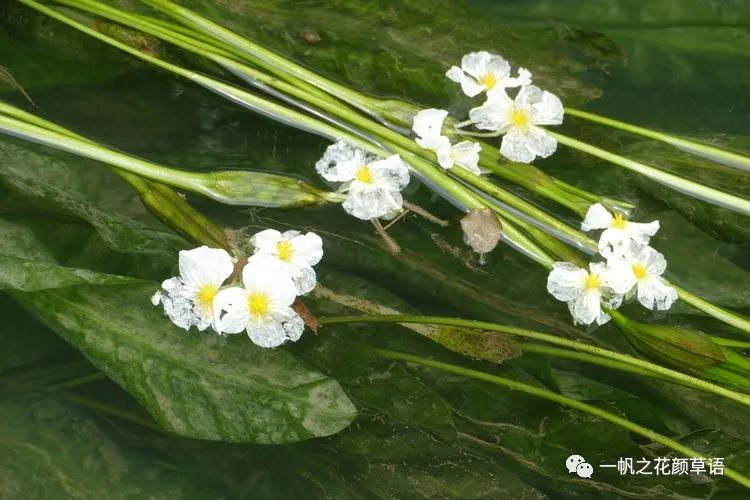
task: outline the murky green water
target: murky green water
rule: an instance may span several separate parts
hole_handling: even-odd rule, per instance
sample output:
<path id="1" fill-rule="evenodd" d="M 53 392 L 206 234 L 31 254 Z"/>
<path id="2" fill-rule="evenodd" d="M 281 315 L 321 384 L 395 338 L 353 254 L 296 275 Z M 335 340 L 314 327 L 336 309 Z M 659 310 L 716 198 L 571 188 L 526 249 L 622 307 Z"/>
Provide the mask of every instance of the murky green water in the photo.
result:
<path id="1" fill-rule="evenodd" d="M 117 316 L 117 287 L 82 286 L 68 295 L 10 291 L 0 301 L 0 498 L 267 498 L 325 497 L 588 498 L 741 495 L 741 488 L 725 480 L 701 485 L 686 478 L 599 474 L 591 480 L 571 479 L 561 464 L 570 453 L 580 453 L 594 463 L 615 462 L 619 456 L 664 456 L 668 452 L 610 424 L 532 397 L 450 375 L 381 360 L 367 346 L 401 350 L 502 375 L 587 400 L 709 454 L 720 453 L 738 470 L 750 471 L 745 409 L 694 391 L 601 368 L 527 354 L 501 365 L 470 361 L 400 327 L 329 327 L 285 348 L 304 366 L 337 379 L 360 412 L 354 423 L 338 435 L 290 445 L 245 445 L 192 440 L 161 432 L 135 399 L 105 378 L 67 388 L 55 385 L 97 372 L 83 357 L 41 324 L 66 325 L 53 309 L 66 300 L 96 308 L 92 295 L 106 297 L 102 317 Z M 750 102 L 746 97 L 750 76 L 750 6 L 740 1 L 472 1 L 468 8 L 456 2 L 191 1 L 183 3 L 358 89 L 463 113 L 471 105 L 441 73 L 472 48 L 496 51 L 534 71 L 540 85 L 561 95 L 566 103 L 653 128 L 727 144 L 750 153 Z M 2 98 L 116 149 L 184 169 L 248 168 L 292 173 L 320 186 L 313 167 L 328 142 L 261 118 L 195 86 L 152 69 L 7 0 L 0 5 L 0 61 L 28 91 L 35 105 L 1 85 Z M 236 209 L 189 197 L 196 207 L 231 228 L 295 227 L 316 230 L 325 238 L 326 255 L 320 274 L 328 286 L 405 310 L 495 321 L 585 340 L 629 353 L 634 352 L 614 326 L 590 332 L 572 326 L 565 307 L 546 294 L 546 271 L 505 246 L 498 248 L 483 266 L 462 242 L 457 212 L 415 182 L 407 197 L 454 223 L 445 230 L 415 218 L 394 227 L 391 234 L 404 250 L 397 259 L 389 255 L 371 230 L 334 206 L 299 210 Z M 1 250 L 26 237 L 31 254 L 59 265 L 143 278 L 153 284 L 122 290 L 123 301 L 148 300 L 144 292 L 174 271 L 176 251 L 185 245 L 144 210 L 136 195 L 104 166 L 2 137 L 0 145 L 0 219 L 5 227 Z M 668 257 L 671 278 L 707 299 L 746 312 L 750 311 L 750 250 L 747 221 L 724 212 L 696 210 L 697 204 L 596 160 L 563 149 L 537 166 L 580 187 L 637 203 L 638 220 L 660 219 L 662 228 L 653 245 Z M 116 345 L 108 355 L 133 366 L 132 378 L 179 387 L 184 378 L 201 375 L 178 367 L 157 374 L 160 358 Z M 563 131 L 609 149 L 650 158 L 638 139 L 568 118 Z M 686 326 L 701 325 L 711 335 L 726 330 L 680 304 L 658 321 Z M 749 196 L 747 176 L 718 171 L 701 180 Z M 214 72 L 206 63 L 144 39 L 144 49 Z M 227 350 L 251 349 L 244 338 L 211 339 L 191 333 L 197 343 Z M 174 403 L 192 406 L 194 412 L 220 412 L 226 396 Z M 47 178 L 22 190 L 24 164 Z M 575 226 L 577 218 L 545 201 L 529 198 Z M 342 313 L 326 302 L 310 306 L 319 315 Z M 119 215 L 92 225 L 92 217 L 101 212 Z M 154 232 L 141 239 L 130 233 L 137 226 Z M 632 307 L 632 313 L 649 322 L 654 318 Z M 146 337 L 161 333 L 142 328 L 136 332 Z M 139 315 L 125 306 L 122 318 Z M 95 327 L 80 336 L 98 335 Z"/>

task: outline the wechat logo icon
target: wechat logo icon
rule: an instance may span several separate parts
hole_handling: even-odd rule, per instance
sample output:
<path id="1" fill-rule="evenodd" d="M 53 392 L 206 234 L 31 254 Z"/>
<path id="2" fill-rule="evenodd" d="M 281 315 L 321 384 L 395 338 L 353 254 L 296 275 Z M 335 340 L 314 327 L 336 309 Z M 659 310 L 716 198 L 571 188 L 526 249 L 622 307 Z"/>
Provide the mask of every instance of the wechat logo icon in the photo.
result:
<path id="1" fill-rule="evenodd" d="M 584 478 L 590 478 L 593 474 L 593 466 L 587 462 L 581 455 L 574 454 L 567 458 L 565 464 L 567 469 L 569 473 L 576 473 L 579 477 Z"/>

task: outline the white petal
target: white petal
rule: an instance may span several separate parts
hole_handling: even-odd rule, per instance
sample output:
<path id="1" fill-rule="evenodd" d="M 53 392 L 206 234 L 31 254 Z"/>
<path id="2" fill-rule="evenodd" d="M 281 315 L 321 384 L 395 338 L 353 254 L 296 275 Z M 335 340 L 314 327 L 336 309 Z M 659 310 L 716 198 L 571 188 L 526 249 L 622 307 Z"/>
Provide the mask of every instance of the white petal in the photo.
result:
<path id="1" fill-rule="evenodd" d="M 604 286 L 616 294 L 620 295 L 624 295 L 631 291 L 636 284 L 636 279 L 633 273 L 631 263 L 619 259 L 612 259 L 606 270 L 602 273 Z"/>
<path id="2" fill-rule="evenodd" d="M 340 140 L 327 148 L 324 154 L 315 166 L 317 172 L 325 179 L 332 182 L 345 182 L 354 179 L 357 171 L 359 167 L 369 161 L 366 153 L 342 140 Z"/>
<path id="3" fill-rule="evenodd" d="M 493 75 L 496 81 L 496 85 L 505 83 L 509 79 L 511 71 L 511 66 L 505 59 L 497 55 L 492 55 L 487 64 L 485 74 L 488 73 Z M 480 79 L 485 75 L 479 75 Z"/>
<path id="4" fill-rule="evenodd" d="M 368 166 L 375 182 L 379 187 L 387 189 L 402 190 L 408 185 L 410 179 L 409 172 L 407 165 L 401 160 L 400 156 L 396 154 L 385 159 L 372 162 Z"/>
<path id="5" fill-rule="evenodd" d="M 503 156 L 512 161 L 527 163 L 532 162 L 537 156 L 545 158 L 554 153 L 557 147 L 557 141 L 546 133 L 543 129 L 533 126 L 527 126 L 523 127 L 512 127 L 503 137 L 500 151 Z"/>
<path id="6" fill-rule="evenodd" d="M 439 109 L 430 108 L 421 111 L 414 116 L 412 130 L 416 133 L 418 137 L 416 141 L 419 146 L 425 149 L 436 149 L 441 141 L 443 123 L 448 114 L 448 111 Z"/>
<path id="7" fill-rule="evenodd" d="M 443 169 L 449 169 L 453 167 L 454 163 L 454 159 L 452 153 L 452 146 L 448 138 L 444 137 L 445 140 L 435 151 L 437 157 L 438 163 Z"/>
<path id="8" fill-rule="evenodd" d="M 248 263 L 242 270 L 243 283 L 248 294 L 261 293 L 267 296 L 272 310 L 290 306 L 296 298 L 296 289 L 289 268 L 280 263 L 278 259 L 266 255 L 256 254 L 248 259 Z"/>
<path id="9" fill-rule="evenodd" d="M 494 57 L 499 57 L 485 51 L 479 51 L 473 52 L 467 54 L 462 57 L 461 66 L 462 70 L 477 80 L 487 73 L 489 65 L 493 58 Z"/>
<path id="10" fill-rule="evenodd" d="M 466 76 L 463 70 L 457 66 L 453 66 L 444 74 L 447 78 L 456 83 L 461 83 L 463 78 Z"/>
<path id="11" fill-rule="evenodd" d="M 581 231 L 589 231 L 597 229 L 603 229 L 608 227 L 614 218 L 608 210 L 600 203 L 597 203 L 590 206 L 581 225 Z"/>
<path id="12" fill-rule="evenodd" d="M 213 309 L 214 311 L 213 326 L 217 333 L 222 334 L 226 333 L 231 334 L 235 334 L 245 330 L 250 320 L 250 314 L 248 306 L 248 293 L 244 288 L 238 287 L 232 287 L 221 290 L 214 299 Z"/>
<path id="13" fill-rule="evenodd" d="M 491 96 L 483 105 L 471 109 L 469 113 L 470 118 L 477 128 L 485 130 L 498 131 L 503 132 L 509 129 L 512 125 L 511 119 L 514 108 L 513 102 L 504 91 L 499 93 L 499 91 Z"/>
<path id="14" fill-rule="evenodd" d="M 630 238 L 639 243 L 645 244 L 649 242 L 650 238 L 659 230 L 659 221 L 655 221 L 648 223 L 636 223 L 628 221 L 626 224 L 625 229 Z"/>
<path id="15" fill-rule="evenodd" d="M 587 276 L 587 271 L 567 262 L 556 262 L 548 277 L 547 284 L 547 291 L 558 300 L 566 302 L 572 300 L 581 294 L 585 290 L 584 286 Z"/>
<path id="16" fill-rule="evenodd" d="M 380 217 L 402 208 L 403 200 L 399 191 L 376 188 L 370 190 L 353 193 L 352 192 L 342 205 L 346 212 L 362 220 L 369 220 Z"/>
<path id="17" fill-rule="evenodd" d="M 322 239 L 316 233 L 309 232 L 303 235 L 298 235 L 289 239 L 293 248 L 293 255 L 292 259 L 296 266 L 304 265 L 309 266 L 313 266 L 320 262 L 323 256 Z M 287 232 L 284 237 L 287 238 Z"/>
<path id="18" fill-rule="evenodd" d="M 606 229 L 601 233 L 598 246 L 600 254 L 607 259 L 622 257 L 626 255 L 630 246 L 630 239 L 627 233 L 620 229 L 611 227 Z"/>
<path id="19" fill-rule="evenodd" d="M 293 270 L 291 276 L 294 283 L 297 295 L 303 295 L 308 293 L 314 289 L 317 283 L 316 274 L 313 268 L 309 266 L 298 267 Z"/>
<path id="20" fill-rule="evenodd" d="M 677 299 L 678 295 L 675 289 L 665 284 L 661 278 L 656 277 L 643 279 L 639 280 L 637 292 L 638 301 L 645 307 L 651 310 L 657 309 L 661 311 L 668 310 Z"/>
<path id="21" fill-rule="evenodd" d="M 224 249 L 213 249 L 206 246 L 203 246 L 192 250 L 179 252 L 179 266 L 181 278 L 187 287 L 199 287 L 208 284 L 219 286 L 232 274 L 234 267 L 231 257 Z"/>
<path id="22" fill-rule="evenodd" d="M 287 309 L 272 316 L 262 323 L 249 325 L 247 329 L 248 335 L 252 342 L 261 347 L 272 348 L 279 346 L 288 340 L 295 341 L 299 339 L 304 328 L 304 321 L 291 309 Z"/>
<path id="23" fill-rule="evenodd" d="M 253 235 L 250 239 L 250 243 L 255 247 L 255 253 L 274 254 L 277 250 L 277 245 L 282 240 L 282 236 L 279 231 L 272 229 L 267 229 Z"/>
<path id="24" fill-rule="evenodd" d="M 546 91 L 543 91 L 538 101 L 532 104 L 529 114 L 530 122 L 536 125 L 557 125 L 562 124 L 564 112 L 563 105 L 558 97 Z"/>
<path id="25" fill-rule="evenodd" d="M 649 277 L 657 277 L 662 275 L 666 271 L 667 263 L 665 258 L 662 254 L 651 247 L 644 245 L 639 253 L 639 257 L 641 261 L 646 268 Z"/>
<path id="26" fill-rule="evenodd" d="M 569 302 L 569 309 L 573 317 L 575 323 L 589 325 L 596 321 L 600 316 L 601 312 L 601 294 L 598 289 L 588 289 L 576 298 Z"/>
<path id="27" fill-rule="evenodd" d="M 481 150 L 481 146 L 477 143 L 469 141 L 463 141 L 452 146 L 450 151 L 450 155 L 454 163 L 475 174 L 480 176 L 481 172 L 478 166 L 479 158 L 479 154 Z"/>

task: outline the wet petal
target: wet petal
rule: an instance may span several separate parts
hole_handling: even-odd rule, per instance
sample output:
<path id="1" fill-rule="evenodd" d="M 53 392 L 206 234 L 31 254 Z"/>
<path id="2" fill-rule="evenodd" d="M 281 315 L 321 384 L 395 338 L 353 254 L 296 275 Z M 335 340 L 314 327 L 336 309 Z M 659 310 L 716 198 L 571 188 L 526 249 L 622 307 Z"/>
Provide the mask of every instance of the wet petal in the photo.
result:
<path id="1" fill-rule="evenodd" d="M 590 206 L 581 225 L 581 231 L 589 231 L 597 229 L 603 229 L 608 227 L 614 218 L 609 211 L 600 203 L 597 203 Z"/>
<path id="2" fill-rule="evenodd" d="M 346 182 L 355 178 L 357 171 L 361 165 L 368 161 L 367 154 L 363 151 L 353 146 L 342 140 L 340 140 L 327 148 L 324 154 L 315 166 L 317 172 L 325 179 L 332 182 Z"/>
<path id="3" fill-rule="evenodd" d="M 353 193 L 346 199 L 342 205 L 346 212 L 363 220 L 368 220 L 380 217 L 402 208 L 403 200 L 400 192 L 387 190 L 378 188 L 370 190 Z"/>
<path id="4" fill-rule="evenodd" d="M 471 109 L 469 113 L 470 119 L 478 129 L 504 132 L 512 126 L 512 115 L 514 108 L 513 101 L 509 98 L 505 92 L 498 92 L 493 94 L 483 105 Z"/>
<path id="5" fill-rule="evenodd" d="M 462 141 L 452 146 L 450 153 L 454 163 L 477 175 L 482 174 L 478 166 L 479 158 L 479 154 L 481 150 L 481 146 L 477 143 L 469 141 Z"/>
<path id="6" fill-rule="evenodd" d="M 396 154 L 385 159 L 372 162 L 369 166 L 371 172 L 374 180 L 380 188 L 395 190 L 403 190 L 408 184 L 410 179 L 409 172 L 407 165 L 401 160 L 400 156 Z"/>
<path id="7" fill-rule="evenodd" d="M 630 238 L 639 243 L 645 244 L 649 242 L 650 238 L 655 235 L 659 228 L 659 221 L 655 221 L 648 223 L 637 223 L 628 221 L 626 225 L 625 230 Z"/>
<path id="8" fill-rule="evenodd" d="M 587 276 L 587 271 L 567 262 L 556 262 L 548 277 L 547 284 L 547 291 L 558 300 L 567 302 L 576 298 L 585 290 L 584 286 Z"/>
<path id="9" fill-rule="evenodd" d="M 273 254 L 276 252 L 278 243 L 282 240 L 282 235 L 279 231 L 272 229 L 267 229 L 253 235 L 250 239 L 250 243 L 255 247 L 256 254 L 258 252 L 268 254 Z"/>
<path id="10" fill-rule="evenodd" d="M 596 321 L 600 316 L 602 312 L 601 307 L 601 293 L 596 289 L 589 289 L 571 301 L 569 303 L 569 309 L 574 320 L 574 323 L 589 325 Z"/>
<path id="11" fill-rule="evenodd" d="M 298 267 L 293 270 L 292 275 L 292 279 L 294 283 L 297 295 L 303 295 L 308 293 L 314 289 L 317 283 L 316 274 L 313 268 L 309 266 L 304 267 Z"/>
<path id="12" fill-rule="evenodd" d="M 245 330 L 250 320 L 250 312 L 248 306 L 248 293 L 244 288 L 238 287 L 231 287 L 222 290 L 215 296 L 213 307 L 214 311 L 213 326 L 217 333 L 222 334 L 235 334 Z"/>
<path id="13" fill-rule="evenodd" d="M 303 235 L 299 234 L 292 236 L 285 232 L 284 237 L 289 239 L 293 248 L 293 261 L 296 266 L 313 266 L 320 262 L 323 256 L 322 239 L 317 234 L 310 232 Z"/>
<path id="14" fill-rule="evenodd" d="M 435 150 L 443 141 L 442 130 L 443 123 L 449 112 L 445 110 L 430 108 L 421 111 L 414 116 L 412 129 L 419 137 L 415 140 L 419 146 L 425 149 Z"/>
<path id="15" fill-rule="evenodd" d="M 652 310 L 656 309 L 662 311 L 668 310 L 677 299 L 678 295 L 675 289 L 665 284 L 661 278 L 656 277 L 639 280 L 638 284 L 637 295 L 638 301 L 646 308 Z"/>
<path id="16" fill-rule="evenodd" d="M 512 161 L 527 163 L 531 163 L 537 156 L 545 158 L 554 153 L 557 147 L 557 141 L 546 133 L 543 129 L 533 126 L 527 126 L 523 127 L 512 127 L 503 137 L 500 151 L 503 156 Z"/>
<path id="17" fill-rule="evenodd" d="M 279 346 L 288 340 L 295 341 L 299 339 L 304 329 L 304 322 L 293 310 L 288 308 L 268 318 L 268 320 L 261 323 L 248 325 L 247 330 L 248 335 L 252 342 L 261 347 L 272 348 Z"/>
<path id="18" fill-rule="evenodd" d="M 234 266 L 230 256 L 224 249 L 214 249 L 206 246 L 203 246 L 192 250 L 179 252 L 179 262 L 180 276 L 187 287 L 198 287 L 208 284 L 219 286 L 232 274 Z"/>

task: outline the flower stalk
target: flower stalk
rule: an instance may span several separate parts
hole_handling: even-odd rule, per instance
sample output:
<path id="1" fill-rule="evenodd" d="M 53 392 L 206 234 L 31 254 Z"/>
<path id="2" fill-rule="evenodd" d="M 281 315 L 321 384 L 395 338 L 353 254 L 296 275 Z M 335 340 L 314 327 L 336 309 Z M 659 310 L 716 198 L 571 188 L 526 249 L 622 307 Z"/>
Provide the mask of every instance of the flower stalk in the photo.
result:
<path id="1" fill-rule="evenodd" d="M 545 399 L 579 410 L 602 419 L 651 440 L 675 451 L 687 457 L 701 457 L 702 453 L 685 446 L 679 442 L 593 405 L 548 390 L 506 378 L 454 365 L 403 353 L 380 349 L 376 349 L 377 353 L 386 358 L 437 369 L 465 377 L 483 381 Z M 750 478 L 730 468 L 724 468 L 724 475 L 744 486 L 750 488 Z"/>
<path id="2" fill-rule="evenodd" d="M 721 149 L 705 144 L 624 122 L 585 111 L 572 108 L 565 108 L 566 114 L 604 125 L 627 132 L 663 142 L 695 155 L 717 162 L 729 167 L 750 172 L 750 158 L 733 152 Z"/>
<path id="3" fill-rule="evenodd" d="M 437 316 L 403 315 L 369 315 L 365 316 L 352 316 L 318 317 L 320 325 L 348 323 L 397 323 L 406 325 L 413 324 L 426 324 L 458 327 L 475 330 L 495 332 L 529 339 L 570 349 L 577 352 L 586 353 L 604 360 L 621 363 L 642 371 L 647 371 L 675 382 L 724 397 L 745 405 L 750 406 L 750 395 L 737 392 L 698 378 L 643 360 L 588 344 L 530 330 L 495 323 Z"/>
<path id="4" fill-rule="evenodd" d="M 670 188 L 709 203 L 723 207 L 750 216 L 750 200 L 721 191 L 683 178 L 642 163 L 616 154 L 578 140 L 549 130 L 546 132 L 561 144 L 591 155 L 640 174 Z"/>

